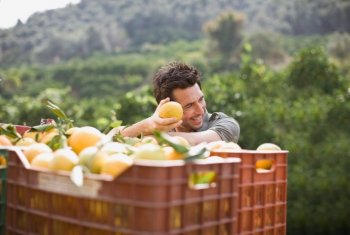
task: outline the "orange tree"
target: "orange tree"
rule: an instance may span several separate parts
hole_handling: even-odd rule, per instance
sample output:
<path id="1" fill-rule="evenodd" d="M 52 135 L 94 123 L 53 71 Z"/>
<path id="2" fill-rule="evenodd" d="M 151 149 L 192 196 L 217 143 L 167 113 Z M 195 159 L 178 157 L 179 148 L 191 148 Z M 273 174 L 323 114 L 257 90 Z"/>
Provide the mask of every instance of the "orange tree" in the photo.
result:
<path id="1" fill-rule="evenodd" d="M 264 142 L 272 142 L 289 151 L 288 168 L 288 197 L 287 224 L 288 234 L 342 234 L 350 232 L 350 227 L 347 222 L 350 213 L 342 208 L 347 208 L 350 195 L 350 187 L 346 179 L 350 177 L 348 169 L 350 165 L 350 148 L 348 144 L 350 123 L 349 118 L 350 112 L 349 81 L 338 73 L 338 68 L 329 62 L 323 49 L 311 47 L 299 52 L 291 64 L 285 69 L 278 71 L 273 71 L 263 63 L 250 60 L 249 56 L 245 56 L 243 64 L 239 72 L 223 76 L 216 75 L 202 84 L 206 98 L 208 111 L 221 111 L 237 119 L 241 127 L 241 135 L 238 143 L 245 149 L 255 149 Z"/>

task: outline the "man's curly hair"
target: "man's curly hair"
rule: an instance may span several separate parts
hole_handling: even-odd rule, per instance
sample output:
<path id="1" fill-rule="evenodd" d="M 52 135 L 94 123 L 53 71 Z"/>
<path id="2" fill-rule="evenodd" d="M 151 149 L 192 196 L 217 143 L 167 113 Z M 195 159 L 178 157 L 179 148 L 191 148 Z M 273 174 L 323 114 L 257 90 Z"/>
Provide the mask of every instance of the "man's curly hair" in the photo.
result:
<path id="1" fill-rule="evenodd" d="M 153 78 L 153 94 L 158 104 L 160 101 L 168 97 L 173 101 L 175 101 L 173 94 L 174 89 L 185 89 L 194 86 L 196 83 L 201 88 L 200 78 L 201 80 L 201 74 L 195 67 L 187 65 L 181 62 L 174 61 L 160 68 L 156 74 Z"/>

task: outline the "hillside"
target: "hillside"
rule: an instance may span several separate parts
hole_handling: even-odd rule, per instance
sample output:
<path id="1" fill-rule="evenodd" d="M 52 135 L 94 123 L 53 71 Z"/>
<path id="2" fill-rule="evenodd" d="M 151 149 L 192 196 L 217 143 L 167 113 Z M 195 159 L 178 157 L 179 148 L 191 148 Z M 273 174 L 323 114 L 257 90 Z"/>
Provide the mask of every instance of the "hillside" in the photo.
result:
<path id="1" fill-rule="evenodd" d="M 219 0 L 215 1 L 201 0 L 181 1 L 159 0 L 123 0 L 113 1 L 83 0 L 78 5 L 70 5 L 63 9 L 48 11 L 31 16 L 25 24 L 20 22 L 13 28 L 6 30 L 0 30 L 0 60 L 2 68 L 27 63 L 41 63 L 48 64 L 67 60 L 74 57 L 87 58 L 99 51 L 110 53 L 125 51 L 132 51 L 146 44 L 164 44 L 181 39 L 190 41 L 203 38 L 202 27 L 204 23 L 217 17 L 220 13 L 232 10 L 244 13 L 246 18 L 245 33 L 250 33 L 258 31 L 272 31 L 290 35 L 302 35 L 325 34 L 337 31 L 344 32 L 350 32 L 350 2 L 341 0 L 322 0 L 317 2 L 310 0 L 300 0 L 291 2 L 286 0 L 254 0 L 250 1 L 234 0 Z"/>

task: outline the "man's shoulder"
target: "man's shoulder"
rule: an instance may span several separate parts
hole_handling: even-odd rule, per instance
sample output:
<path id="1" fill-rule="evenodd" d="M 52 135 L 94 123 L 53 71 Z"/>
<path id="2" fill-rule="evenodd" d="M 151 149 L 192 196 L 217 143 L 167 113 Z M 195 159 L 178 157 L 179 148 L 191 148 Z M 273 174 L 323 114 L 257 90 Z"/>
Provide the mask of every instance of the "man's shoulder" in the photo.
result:
<path id="1" fill-rule="evenodd" d="M 222 112 L 214 112 L 210 115 L 209 122 L 213 122 L 215 123 L 220 122 L 231 123 L 237 125 L 239 125 L 236 119 L 230 116 L 229 116 Z"/>
<path id="2" fill-rule="evenodd" d="M 223 118 L 233 118 L 231 117 L 230 117 L 224 113 L 222 112 L 214 112 L 210 115 L 210 119 L 216 119 L 220 118 L 218 119 Z"/>
<path id="3" fill-rule="evenodd" d="M 220 136 L 222 140 L 227 141 L 232 141 L 237 142 L 239 137 L 240 129 L 238 122 L 232 117 L 229 116 L 222 112 L 215 112 L 210 115 L 209 121 L 207 127 L 208 130 L 212 130 L 216 131 L 219 136 Z"/>

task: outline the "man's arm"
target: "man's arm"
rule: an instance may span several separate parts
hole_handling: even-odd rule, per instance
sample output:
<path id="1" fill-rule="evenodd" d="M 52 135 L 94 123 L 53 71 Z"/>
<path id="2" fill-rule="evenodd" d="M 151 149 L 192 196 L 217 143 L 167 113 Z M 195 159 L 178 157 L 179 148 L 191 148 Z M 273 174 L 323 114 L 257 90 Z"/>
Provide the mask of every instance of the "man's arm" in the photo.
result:
<path id="1" fill-rule="evenodd" d="M 237 121 L 231 117 L 229 117 L 223 113 L 219 113 L 219 116 L 216 116 L 215 120 L 213 121 L 212 126 L 208 129 L 218 133 L 222 140 L 227 142 L 231 141 L 237 143 L 239 138 L 240 132 L 240 127 Z"/>
<path id="2" fill-rule="evenodd" d="M 123 126 L 117 127 L 111 130 L 108 134 L 108 135 L 112 135 L 112 136 L 120 132 L 121 132 L 122 136 L 125 137 L 136 137 L 140 135 L 140 134 L 147 135 L 151 135 L 155 130 L 167 132 L 181 125 L 182 121 L 183 120 L 177 121 L 177 118 L 160 118 L 158 114 L 160 108 L 164 103 L 169 102 L 170 98 L 166 98 L 160 102 L 154 114 L 150 117 L 132 125 L 128 127 Z"/>
<path id="3" fill-rule="evenodd" d="M 207 143 L 215 141 L 220 141 L 220 140 L 228 142 L 231 141 L 237 143 L 239 136 L 240 132 L 240 128 L 238 122 L 234 119 L 228 116 L 223 113 L 215 113 L 211 118 L 209 125 L 205 128 L 209 128 L 196 131 L 198 132 L 185 133 L 187 132 L 174 132 L 168 133 L 173 136 L 175 135 L 179 135 L 185 138 L 189 141 L 191 145 L 196 145 L 202 142 L 207 142 Z"/>

